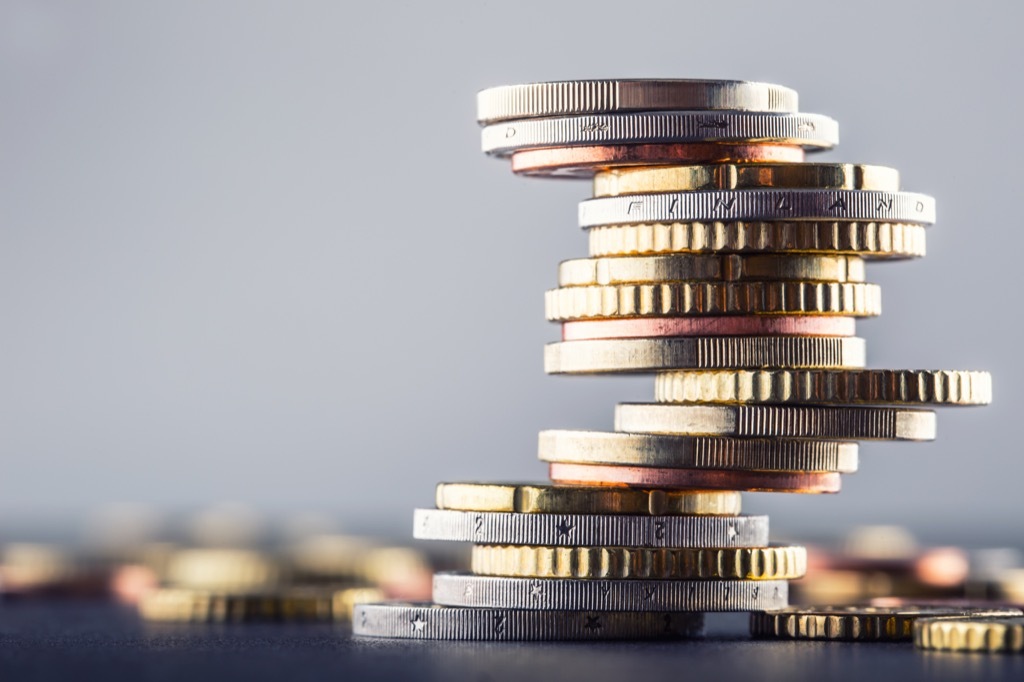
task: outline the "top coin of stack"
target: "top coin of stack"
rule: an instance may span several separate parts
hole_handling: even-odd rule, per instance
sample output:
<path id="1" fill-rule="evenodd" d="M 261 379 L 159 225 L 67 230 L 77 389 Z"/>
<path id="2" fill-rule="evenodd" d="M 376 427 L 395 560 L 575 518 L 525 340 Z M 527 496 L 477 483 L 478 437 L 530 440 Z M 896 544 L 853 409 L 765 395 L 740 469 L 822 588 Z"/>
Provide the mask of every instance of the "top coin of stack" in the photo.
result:
<path id="1" fill-rule="evenodd" d="M 794 90 L 756 82 L 681 80 L 561 81 L 499 87 L 478 94 L 484 153 L 509 160 L 516 174 L 593 179 L 593 197 L 580 203 L 579 223 L 589 234 L 590 258 L 566 261 L 558 268 L 558 288 L 546 293 L 547 318 L 562 325 L 562 340 L 545 349 L 545 370 L 551 374 L 655 373 L 655 402 L 617 406 L 614 432 L 544 431 L 539 452 L 555 485 L 441 484 L 437 510 L 417 511 L 416 537 L 474 542 L 473 575 L 435 575 L 434 602 L 471 611 L 444 612 L 443 607 L 356 607 L 356 633 L 394 636 L 481 638 L 571 638 L 659 636 L 642 614 L 661 610 L 677 636 L 697 630 L 693 612 L 724 610 L 764 611 L 785 606 L 787 579 L 801 577 L 807 565 L 804 548 L 768 546 L 766 517 L 739 516 L 720 496 L 752 491 L 812 493 L 839 492 L 841 474 L 857 470 L 857 440 L 931 440 L 935 434 L 935 415 L 921 406 L 987 404 L 991 396 L 990 376 L 983 372 L 865 369 L 865 343 L 855 336 L 855 319 L 880 315 L 880 287 L 865 281 L 865 262 L 924 256 L 926 226 L 934 222 L 935 204 L 929 196 L 901 191 L 897 170 L 875 166 L 804 162 L 806 153 L 832 148 L 839 140 L 836 120 L 799 111 Z M 547 621 L 530 621 L 523 610 L 553 611 Z M 481 626 L 480 608 L 494 609 L 491 628 Z"/>

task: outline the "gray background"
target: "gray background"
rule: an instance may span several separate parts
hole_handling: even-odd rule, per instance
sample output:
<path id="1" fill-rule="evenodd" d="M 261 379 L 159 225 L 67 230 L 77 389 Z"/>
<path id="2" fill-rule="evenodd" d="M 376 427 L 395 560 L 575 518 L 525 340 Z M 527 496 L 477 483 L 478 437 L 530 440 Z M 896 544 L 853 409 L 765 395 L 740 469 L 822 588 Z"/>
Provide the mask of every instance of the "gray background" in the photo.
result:
<path id="1" fill-rule="evenodd" d="M 1024 384 L 1017 317 L 1022 231 L 1013 203 L 1021 177 L 1019 12 L 1010 4 L 875 3 L 437 3 L 247 2 L 87 3 L 1 0 L 0 7 L 0 512 L 5 524 L 78 515 L 120 501 L 182 510 L 231 499 L 273 514 L 317 511 L 344 514 L 350 525 L 406 532 L 414 505 L 429 504 L 438 479 L 545 479 L 534 450 L 538 428 L 610 428 L 614 403 L 651 397 L 650 378 L 556 378 L 542 374 L 541 346 L 558 335 L 543 319 L 542 291 L 554 284 L 557 261 L 585 255 L 586 240 L 575 224 L 576 202 L 588 194 L 587 184 L 520 179 L 478 151 L 474 92 L 502 83 L 591 77 L 717 77 L 774 81 L 798 89 L 803 110 L 837 117 L 843 140 L 838 151 L 816 158 L 893 165 L 902 171 L 905 188 L 936 195 L 940 212 L 923 261 L 872 266 L 869 277 L 884 286 L 885 315 L 860 325 L 873 366 L 988 369 L 995 373 L 996 401 L 990 408 L 944 411 L 936 444 L 865 445 L 861 470 L 837 497 L 749 496 L 747 510 L 773 513 L 773 529 L 820 533 L 862 522 L 901 521 L 933 536 L 980 527 L 1003 541 L 1021 537 L 1006 520 L 1021 513 L 1020 389 Z"/>

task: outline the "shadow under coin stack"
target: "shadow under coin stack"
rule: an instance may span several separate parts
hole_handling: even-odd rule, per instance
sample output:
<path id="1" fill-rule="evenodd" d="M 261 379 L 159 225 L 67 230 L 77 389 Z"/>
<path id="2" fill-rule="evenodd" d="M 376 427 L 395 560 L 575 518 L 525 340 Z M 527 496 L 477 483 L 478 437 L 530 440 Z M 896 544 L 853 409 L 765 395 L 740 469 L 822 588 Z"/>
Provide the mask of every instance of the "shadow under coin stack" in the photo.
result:
<path id="1" fill-rule="evenodd" d="M 829 149 L 838 142 L 837 122 L 825 116 L 798 113 L 796 92 L 776 85 L 730 81 L 641 80 L 561 82 L 500 87 L 480 92 L 478 104 L 485 153 L 510 160 L 515 172 L 534 176 L 593 178 L 595 196 L 580 204 L 580 224 L 589 234 L 591 258 L 562 262 L 557 289 L 546 293 L 547 318 L 562 325 L 562 341 L 545 349 L 545 370 L 552 374 L 655 373 L 655 403 L 618 405 L 614 432 L 544 431 L 539 446 L 554 485 L 440 484 L 436 509 L 416 511 L 416 538 L 474 542 L 471 574 L 436 574 L 432 604 L 357 605 L 354 632 L 375 636 L 458 639 L 575 639 L 680 637 L 699 633 L 704 611 L 777 611 L 787 605 L 788 582 L 806 572 L 805 548 L 769 545 L 767 517 L 740 515 L 740 492 L 838 493 L 841 474 L 857 470 L 858 440 L 931 440 L 935 434 L 935 414 L 920 406 L 989 403 L 990 376 L 982 372 L 865 369 L 865 343 L 854 335 L 856 318 L 880 314 L 880 288 L 864 281 L 866 260 L 897 260 L 925 255 L 925 226 L 934 221 L 933 199 L 900 191 L 897 171 L 884 167 L 804 162 L 805 151 Z"/>

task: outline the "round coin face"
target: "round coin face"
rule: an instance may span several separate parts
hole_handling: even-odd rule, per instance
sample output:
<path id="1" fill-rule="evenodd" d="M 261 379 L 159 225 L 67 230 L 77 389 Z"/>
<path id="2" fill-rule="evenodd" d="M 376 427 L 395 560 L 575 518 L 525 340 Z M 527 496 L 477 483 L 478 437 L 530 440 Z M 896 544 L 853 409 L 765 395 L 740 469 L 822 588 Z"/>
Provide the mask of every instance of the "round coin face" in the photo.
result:
<path id="1" fill-rule="evenodd" d="M 526 610 L 447 606 L 425 603 L 363 603 L 355 607 L 352 633 L 358 636 L 415 639 L 489 641 L 538 641 L 632 639 L 675 639 L 701 635 L 704 617 L 698 613 L 561 610 L 532 611 Z"/>
<path id="2" fill-rule="evenodd" d="M 923 618 L 991 615 L 989 616 L 1014 615 L 1013 611 L 999 610 L 907 606 L 902 607 L 828 606 L 803 608 L 797 607 L 751 614 L 751 632 L 754 636 L 793 639 L 825 639 L 859 641 L 908 641 L 912 638 L 914 621 Z"/>

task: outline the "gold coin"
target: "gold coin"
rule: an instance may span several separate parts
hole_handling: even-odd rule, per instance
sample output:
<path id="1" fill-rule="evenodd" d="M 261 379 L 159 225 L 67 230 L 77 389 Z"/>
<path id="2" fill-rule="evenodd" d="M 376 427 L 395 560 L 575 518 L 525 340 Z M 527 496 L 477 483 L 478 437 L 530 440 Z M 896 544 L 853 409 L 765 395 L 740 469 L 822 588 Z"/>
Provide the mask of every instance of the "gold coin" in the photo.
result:
<path id="1" fill-rule="evenodd" d="M 520 546 L 478 545 L 473 547 L 471 569 L 474 574 L 513 577 L 607 579 L 685 579 L 752 580 L 795 579 L 805 575 L 807 564 L 806 549 L 800 546 L 752 548 L 653 548 Z"/>
<path id="2" fill-rule="evenodd" d="M 470 511 L 568 514 L 696 515 L 738 515 L 741 510 L 741 493 L 730 491 L 679 491 L 594 488 L 523 484 L 453 483 L 440 483 L 436 490 L 436 508 Z"/>
<path id="3" fill-rule="evenodd" d="M 746 438 L 702 437 L 586 431 L 549 430 L 540 432 L 539 443 L 539 459 L 548 462 L 560 462 L 672 468 L 760 471 L 831 472 L 854 473 L 858 465 L 858 445 L 850 442 Z"/>
<path id="4" fill-rule="evenodd" d="M 796 314 L 871 317 L 881 314 L 880 286 L 862 283 L 790 282 L 678 282 L 649 285 L 590 286 L 558 288 L 545 293 L 546 316 L 549 321 L 568 321 L 581 319 L 699 315 L 764 314 Z"/>
<path id="5" fill-rule="evenodd" d="M 850 254 L 869 259 L 895 259 L 921 257 L 926 253 L 926 228 L 921 225 L 894 223 L 836 221 L 736 222 L 648 223 L 644 224 L 601 226 L 588 229 L 589 252 L 592 257 L 685 253 L 726 252 L 745 253 L 799 253 Z"/>
<path id="6" fill-rule="evenodd" d="M 900 191 L 899 171 L 887 167 L 870 165 L 823 163 L 760 163 L 756 164 L 722 164 L 642 167 L 609 169 L 594 175 L 594 197 L 680 191 L 753 189 L 758 188 Z"/>
<path id="7" fill-rule="evenodd" d="M 738 370 L 692 371 L 663 372 L 657 375 L 655 385 L 656 401 L 663 403 L 760 403 L 783 404 L 787 403 L 957 405 L 983 405 L 991 402 L 991 375 L 987 372 L 924 370 L 857 369 L 849 370 Z"/>
<path id="8" fill-rule="evenodd" d="M 241 593 L 222 592 L 182 588 L 161 588 L 144 596 L 139 605 L 140 614 L 144 619 L 152 621 L 211 622 L 300 621 L 350 620 L 354 603 L 385 598 L 382 590 L 370 587 L 293 587 L 267 592 Z"/>
<path id="9" fill-rule="evenodd" d="M 255 551 L 239 549 L 211 549 L 183 549 L 171 555 L 166 567 L 166 581 L 175 586 L 199 589 L 240 591 L 261 589 L 283 582 L 283 570 L 279 563 L 268 556 Z"/>
<path id="10" fill-rule="evenodd" d="M 931 607 L 918 608 L 906 607 L 827 606 L 806 608 L 797 607 L 751 614 L 750 627 L 752 636 L 791 639 L 816 639 L 862 641 L 911 641 L 914 621 L 920 618 L 974 615 L 1015 615 L 1014 610 Z"/>
<path id="11" fill-rule="evenodd" d="M 852 256 L 827 256 L 798 254 L 734 255 L 679 255 L 577 259 L 564 261 L 559 265 L 558 282 L 560 287 L 600 285 L 641 284 L 702 280 L 738 281 L 743 280 L 800 280 L 820 282 L 863 282 L 865 274 L 864 259 Z"/>
<path id="12" fill-rule="evenodd" d="M 968 618 L 922 618 L 913 624 L 913 639 L 917 647 L 928 649 L 954 651 L 1007 652 L 1024 652 L 1024 616 L 991 617 L 973 616 Z"/>

